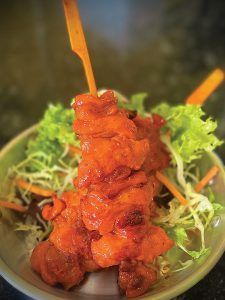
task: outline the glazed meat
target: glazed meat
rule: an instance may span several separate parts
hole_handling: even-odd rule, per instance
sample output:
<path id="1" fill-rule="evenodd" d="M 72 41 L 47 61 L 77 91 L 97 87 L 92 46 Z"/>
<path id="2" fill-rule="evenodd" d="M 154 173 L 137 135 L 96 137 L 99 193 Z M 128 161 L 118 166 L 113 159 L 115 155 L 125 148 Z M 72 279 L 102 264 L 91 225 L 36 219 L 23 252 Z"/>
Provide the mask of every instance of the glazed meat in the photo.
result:
<path id="1" fill-rule="evenodd" d="M 148 263 L 152 263 L 155 258 L 169 250 L 173 246 L 173 242 L 171 240 L 161 228 L 154 226 L 142 226 L 141 229 L 139 224 L 135 224 L 138 228 L 137 232 L 133 236 L 125 236 L 121 234 L 109 233 L 103 236 L 97 241 L 92 241 L 91 248 L 95 262 L 102 267 L 107 267 L 119 264 L 122 260 L 130 259 L 134 259 L 142 261 L 147 264 Z"/>
<path id="2" fill-rule="evenodd" d="M 92 242 L 91 248 L 93 255 L 93 257 L 97 264 L 103 268 L 109 267 L 115 265 L 119 265 L 122 260 L 130 259 L 134 259 L 138 256 L 140 249 L 140 244 L 136 243 L 131 239 L 113 233 L 109 233 L 104 235 L 98 240 Z"/>
<path id="3" fill-rule="evenodd" d="M 59 283 L 67 290 L 73 286 L 77 285 L 82 281 L 85 271 L 81 264 L 80 258 L 75 254 L 69 254 L 58 249 L 49 241 L 45 241 L 40 243 L 33 251 L 31 258 L 31 264 L 33 268 L 37 273 L 41 275 L 42 279 L 48 284 L 53 286 Z"/>
<path id="4" fill-rule="evenodd" d="M 66 290 L 82 281 L 85 272 L 92 272 L 99 269 L 117 265 L 119 269 L 118 284 L 127 297 L 135 297 L 144 294 L 156 280 L 156 273 L 145 265 L 153 262 L 156 257 L 166 252 L 174 245 L 162 228 L 151 225 L 151 217 L 154 213 L 154 198 L 159 192 L 161 187 L 155 176 L 156 171 L 167 167 L 169 163 L 169 157 L 160 138 L 159 129 L 165 122 L 160 116 L 154 115 L 148 118 L 142 118 L 134 112 L 119 109 L 115 95 L 112 91 L 107 91 L 97 98 L 89 95 L 81 95 L 77 96 L 73 105 L 76 116 L 73 127 L 81 142 L 82 158 L 78 168 L 78 177 L 73 181 L 78 190 L 64 193 L 61 197 L 53 196 L 53 203 L 45 206 L 42 212 L 43 218 L 53 223 L 53 229 L 48 240 L 42 243 L 34 249 L 31 259 L 32 268 L 42 276 L 43 280 L 52 286 L 60 282 Z"/>
<path id="5" fill-rule="evenodd" d="M 91 251 L 91 242 L 93 234 L 87 230 L 83 223 L 81 216 L 80 201 L 81 193 L 77 193 L 70 191 L 72 192 L 65 192 L 60 199 L 53 195 L 53 205 L 47 204 L 42 211 L 43 218 L 47 220 L 51 220 L 53 225 L 53 229 L 49 237 L 49 240 L 41 243 L 34 249 L 31 258 L 31 264 L 34 270 L 39 273 L 44 281 L 50 285 L 55 285 L 59 282 L 65 289 L 69 289 L 74 286 L 79 284 L 83 279 L 85 272 L 93 272 L 100 268 L 93 259 Z"/>
<path id="6" fill-rule="evenodd" d="M 149 150 L 149 144 L 146 138 L 140 141 L 129 139 L 122 135 L 118 135 L 108 139 L 104 138 L 88 138 L 84 140 L 81 139 L 82 156 L 82 160 L 79 167 L 78 174 L 78 188 L 87 187 L 91 184 L 95 184 L 104 180 L 108 176 L 112 174 L 115 169 L 122 167 L 126 167 L 135 170 L 139 170 L 141 167 Z"/>
<path id="7" fill-rule="evenodd" d="M 135 138 L 137 131 L 137 129 L 134 123 L 126 117 L 126 113 L 118 109 L 116 100 L 112 91 L 108 91 L 98 98 L 88 95 L 81 95 L 76 97 L 76 100 L 73 106 L 76 111 L 76 116 L 77 118 L 74 122 L 73 126 L 74 130 L 79 136 L 100 137 L 109 138 L 115 136 L 119 131 L 124 137 L 131 138 Z"/>
<path id="8" fill-rule="evenodd" d="M 144 171 L 148 174 L 152 171 L 163 169 L 167 167 L 169 163 L 169 157 L 165 149 L 164 144 L 160 140 L 160 129 L 166 122 L 158 115 L 153 115 L 151 119 L 150 117 L 144 119 L 138 116 L 133 119 L 133 121 L 137 128 L 137 132 L 138 140 L 147 139 L 149 144 L 149 151 L 145 159 L 143 166 Z"/>
<path id="9" fill-rule="evenodd" d="M 118 284 L 122 291 L 128 297 L 136 297 L 141 295 L 145 293 L 149 288 L 155 282 L 157 278 L 156 273 L 153 269 L 147 267 L 140 262 L 127 260 L 128 261 L 122 261 L 119 268 Z"/>
<path id="10" fill-rule="evenodd" d="M 131 219 L 133 218 L 134 214 L 140 214 L 139 219 L 141 218 L 147 222 L 150 215 L 150 204 L 153 199 L 153 189 L 150 182 L 140 187 L 130 187 L 120 192 L 117 196 L 110 199 L 103 192 L 93 191 L 89 192 L 86 197 L 83 198 L 81 202 L 82 218 L 85 225 L 89 230 L 98 230 L 101 235 L 111 232 L 117 228 L 123 228 L 123 231 L 126 231 L 126 223 L 131 223 Z M 141 177 L 138 179 L 146 179 Z M 134 177 L 131 181 L 135 181 Z M 127 178 L 127 184 L 129 181 Z"/>

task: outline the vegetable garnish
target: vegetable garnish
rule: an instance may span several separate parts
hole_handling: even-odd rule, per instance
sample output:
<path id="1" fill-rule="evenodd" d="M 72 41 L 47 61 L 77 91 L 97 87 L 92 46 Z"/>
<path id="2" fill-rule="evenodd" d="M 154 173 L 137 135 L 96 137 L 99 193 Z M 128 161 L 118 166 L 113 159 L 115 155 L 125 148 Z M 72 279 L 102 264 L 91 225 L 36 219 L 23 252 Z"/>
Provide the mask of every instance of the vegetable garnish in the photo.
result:
<path id="1" fill-rule="evenodd" d="M 167 187 L 167 188 L 174 196 L 175 197 L 179 200 L 182 205 L 187 205 L 188 203 L 188 202 L 177 189 L 169 180 L 166 176 L 164 176 L 161 172 L 157 171 L 156 174 L 157 179 L 163 184 Z"/>
<path id="2" fill-rule="evenodd" d="M 198 192 L 200 192 L 210 181 L 210 180 L 218 174 L 219 170 L 218 166 L 213 166 L 201 180 L 195 187 L 195 191 Z"/>
<path id="3" fill-rule="evenodd" d="M 30 168 L 36 170 L 40 170 L 44 167 L 39 164 L 42 162 L 46 163 L 52 167 L 60 158 L 66 149 L 68 145 L 79 146 L 79 142 L 72 131 L 72 125 L 74 118 L 73 113 L 71 109 L 66 109 L 60 104 L 50 104 L 48 108 L 45 113 L 43 118 L 38 126 L 38 134 L 36 138 L 31 140 L 28 144 L 28 147 L 26 152 L 29 157 L 35 154 L 35 159 L 30 164 Z"/>
<path id="4" fill-rule="evenodd" d="M 20 179 L 16 179 L 15 182 L 17 186 L 34 194 L 45 197 L 51 197 L 53 195 L 54 191 L 52 190 L 45 189 L 36 185 L 30 183 L 25 181 L 26 180 Z"/>
<path id="5" fill-rule="evenodd" d="M 136 111 L 137 113 L 143 117 L 146 115 L 146 111 L 144 106 L 144 102 L 146 99 L 148 95 L 147 93 L 139 93 L 132 95 L 130 101 L 124 102 L 126 101 L 120 101 L 120 99 L 118 99 L 119 101 L 119 107 L 121 107 L 132 111 Z"/>
<path id="6" fill-rule="evenodd" d="M 186 104 L 193 104 L 202 105 L 207 99 L 216 89 L 224 80 L 225 76 L 224 71 L 218 68 L 219 69 L 216 69 L 208 76 L 204 82 L 198 86 L 196 90 L 186 99 Z"/>
<path id="7" fill-rule="evenodd" d="M 23 213 L 27 211 L 27 207 L 14 203 L 8 201 L 4 201 L 0 200 L 0 207 L 8 208 L 16 211 L 21 212 Z"/>
<path id="8" fill-rule="evenodd" d="M 202 108 L 196 105 L 183 105 L 171 106 L 166 103 L 162 103 L 153 109 L 152 112 L 161 115 L 167 122 L 163 129 L 162 133 L 166 133 L 169 129 L 171 136 L 171 143 L 175 151 L 179 153 L 184 163 L 189 163 L 195 159 L 197 159 L 201 157 L 203 153 L 212 151 L 218 146 L 222 144 L 214 134 L 215 130 L 217 127 L 217 122 L 213 120 L 209 117 L 205 119 L 205 113 Z"/>

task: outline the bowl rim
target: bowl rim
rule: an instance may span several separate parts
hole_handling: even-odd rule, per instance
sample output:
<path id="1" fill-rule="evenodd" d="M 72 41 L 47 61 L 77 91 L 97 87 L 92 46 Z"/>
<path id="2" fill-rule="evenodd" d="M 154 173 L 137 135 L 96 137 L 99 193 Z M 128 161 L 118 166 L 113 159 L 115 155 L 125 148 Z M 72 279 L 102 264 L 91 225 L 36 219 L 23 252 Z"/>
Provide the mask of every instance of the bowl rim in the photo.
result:
<path id="1" fill-rule="evenodd" d="M 172 286 L 165 290 L 159 293 L 148 296 L 141 296 L 142 299 L 161 300 L 165 300 L 170 299 L 177 296 L 186 291 L 197 283 L 207 275 L 216 264 L 223 254 L 225 250 L 225 234 L 222 240 L 216 249 L 209 256 L 206 263 L 202 264 L 196 271 L 194 276 L 190 275 L 181 282 L 175 286 Z M 36 287 L 21 277 L 9 268 L 9 267 L 0 256 L 0 275 L 15 288 L 24 294 L 34 299 L 41 300 L 52 300 L 54 299 L 59 300 L 65 299 L 49 293 Z M 22 140 L 28 137 L 37 130 L 38 124 L 35 124 L 17 135 L 3 147 L 0 151 L 0 159 L 2 159 L 7 152 L 15 145 Z M 225 183 L 225 172 L 222 160 L 218 156 L 218 155 L 213 152 L 208 154 L 211 158 L 220 168 L 223 180 Z"/>

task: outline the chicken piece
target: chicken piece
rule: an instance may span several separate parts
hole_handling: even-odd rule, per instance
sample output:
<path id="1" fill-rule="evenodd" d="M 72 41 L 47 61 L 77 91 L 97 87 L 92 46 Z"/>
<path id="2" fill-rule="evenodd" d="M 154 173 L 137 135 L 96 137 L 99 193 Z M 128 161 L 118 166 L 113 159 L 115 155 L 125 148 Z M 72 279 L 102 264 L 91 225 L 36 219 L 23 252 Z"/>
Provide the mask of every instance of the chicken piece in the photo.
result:
<path id="1" fill-rule="evenodd" d="M 49 204 L 45 205 L 42 210 L 42 216 L 45 220 L 49 221 L 54 219 L 64 210 L 66 206 L 65 205 L 61 200 L 56 197 L 56 195 L 53 195 L 52 199 L 53 201 L 53 205 Z"/>
<path id="2" fill-rule="evenodd" d="M 58 283 L 62 284 L 65 289 L 67 290 L 74 286 L 79 284 L 82 280 L 84 275 L 84 268 L 80 265 L 78 255 L 73 255 L 63 252 L 56 248 L 53 244 L 48 241 L 40 243 L 33 251 L 31 257 L 31 264 L 33 269 L 42 276 L 42 279 L 48 284 L 53 286 Z"/>
<path id="3" fill-rule="evenodd" d="M 119 111 L 116 115 L 113 115 L 104 117 L 94 120 L 91 121 L 75 120 L 73 124 L 73 129 L 74 131 L 78 136 L 83 135 L 89 136 L 90 135 L 97 138 L 98 137 L 109 138 L 114 136 L 118 134 L 121 134 L 126 137 L 135 139 L 137 134 L 137 130 L 135 125 L 133 121 L 132 121 L 127 118 L 125 113 Z"/>
<path id="4" fill-rule="evenodd" d="M 70 207 L 76 207 L 80 205 L 80 199 L 83 195 L 82 191 L 81 190 L 79 191 L 73 191 L 72 190 L 64 192 L 61 196 L 61 200 L 65 203 L 67 208 Z"/>
<path id="5" fill-rule="evenodd" d="M 40 242 L 34 249 L 31 256 L 30 260 L 32 267 L 34 270 L 36 272 L 40 274 L 41 272 L 41 266 L 44 261 L 45 254 L 47 251 L 50 245 L 50 242 L 48 241 L 43 241 L 45 242 Z"/>
<path id="6" fill-rule="evenodd" d="M 148 232 L 145 237 L 142 241 L 141 245 L 141 249 L 137 259 L 142 261 L 145 263 L 150 263 L 158 256 L 166 252 L 174 246 L 174 242 L 170 239 L 163 229 L 157 226 L 150 226 Z"/>
<path id="7" fill-rule="evenodd" d="M 80 260 L 79 256 L 75 254 L 75 255 L 66 253 L 59 250 L 53 245 L 51 245 L 48 250 L 45 256 L 45 259 L 47 267 L 50 273 L 54 274 L 55 277 L 57 282 L 62 284 L 65 289 L 67 290 L 74 286 L 74 285 L 78 285 L 83 279 L 84 274 L 85 270 L 82 266 L 81 262 L 83 261 L 81 260 Z"/>
<path id="8" fill-rule="evenodd" d="M 65 207 L 63 211 L 52 220 L 54 227 L 49 237 L 50 242 L 51 242 L 60 250 L 70 254 L 77 255 L 82 258 L 82 260 L 85 266 L 85 270 L 88 271 L 92 270 L 93 271 L 99 268 L 93 260 L 91 250 L 90 248 L 91 244 L 91 235 L 85 227 L 82 220 L 81 216 L 80 203 L 81 192 L 75 192 L 70 191 L 63 193 L 61 199 L 57 199 L 55 195 L 55 202 L 56 200 L 62 203 Z M 55 211 L 54 206 L 53 207 L 53 211 Z M 46 210 L 44 206 L 43 211 Z"/>
<path id="9" fill-rule="evenodd" d="M 93 257 L 95 261 L 100 267 L 104 268 L 119 264 L 123 260 L 130 259 L 134 259 L 138 256 L 140 249 L 139 244 L 130 239 L 123 237 L 110 233 L 108 233 L 100 238 L 100 239 L 96 241 L 92 241 L 91 246 Z"/>
<path id="10" fill-rule="evenodd" d="M 144 210 L 143 206 L 137 204 L 135 205 L 129 205 L 129 206 L 124 204 L 123 206 L 122 204 L 123 211 L 122 209 L 116 218 L 114 225 L 114 231 L 117 235 L 131 239 L 137 243 L 140 243 L 147 233 L 149 220 L 148 219 L 148 213 Z"/>
<path id="11" fill-rule="evenodd" d="M 83 94 L 76 96 L 75 101 L 73 104 L 73 107 L 75 111 L 76 117 L 79 120 L 87 121 L 91 120 L 95 120 L 99 118 L 116 114 L 119 110 L 117 106 L 117 100 L 115 96 L 113 91 L 109 90 L 105 92 L 99 97 L 98 98 L 88 94 Z"/>
<path id="12" fill-rule="evenodd" d="M 53 195 L 52 200 L 53 200 L 53 204 L 47 204 L 43 207 L 42 212 L 42 216 L 45 220 L 49 221 L 50 220 L 52 221 L 57 218 L 58 221 L 61 217 L 61 219 L 72 224 L 80 219 L 80 212 L 79 208 L 80 202 L 80 198 L 82 197 L 82 193 L 80 192 L 68 191 L 63 193 L 60 199 L 55 195 Z"/>
<path id="13" fill-rule="evenodd" d="M 174 243 L 166 234 L 162 228 L 154 226 L 148 226 L 147 230 L 142 232 L 145 234 L 141 234 L 141 239 L 138 240 L 129 236 L 124 236 L 120 234 L 110 233 L 105 235 L 97 241 L 92 241 L 91 245 L 91 249 L 93 257 L 97 264 L 103 267 L 107 267 L 119 264 L 120 261 L 128 259 L 134 259 L 142 261 L 145 263 L 150 263 L 158 256 L 164 253 L 173 247 Z"/>
<path id="14" fill-rule="evenodd" d="M 91 184 L 95 184 L 104 180 L 104 178 L 112 173 L 116 168 L 123 166 L 130 168 L 134 170 L 139 170 L 144 162 L 149 150 L 149 142 L 145 139 L 139 141 L 135 141 L 127 138 L 123 136 L 117 136 L 110 139 L 98 138 L 91 139 L 83 141 L 81 143 L 83 158 L 79 166 L 78 171 L 78 187 L 81 188 L 87 187 Z"/>
<path id="15" fill-rule="evenodd" d="M 164 119 L 157 115 L 153 115 L 152 119 L 150 118 L 142 118 L 139 116 L 133 119 L 133 120 L 137 128 L 137 132 L 138 140 L 148 139 L 149 145 L 149 151 L 147 155 L 143 166 L 143 170 L 148 174 L 153 171 L 166 168 L 169 164 L 169 155 L 166 151 L 165 146 L 160 139 L 160 129 L 165 123 Z"/>
<path id="16" fill-rule="evenodd" d="M 114 136 L 118 134 L 122 134 L 128 138 L 135 138 L 137 131 L 135 124 L 127 117 L 127 113 L 123 111 L 118 109 L 117 105 L 117 99 L 112 91 L 108 91 L 98 98 L 94 97 L 90 95 L 81 95 L 77 96 L 73 105 L 76 115 L 77 119 L 74 121 L 73 128 L 77 135 L 91 135 L 94 137 L 110 137 Z"/>
<path id="17" fill-rule="evenodd" d="M 129 176 L 118 180 L 118 177 L 112 176 L 105 179 L 109 182 L 101 182 L 95 185 L 91 185 L 89 189 L 90 193 L 94 191 L 99 192 L 104 191 L 104 195 L 109 198 L 115 197 L 118 194 L 123 190 L 133 186 L 134 187 L 139 187 L 147 182 L 147 178 L 144 172 L 140 171 L 135 173 L 130 176 L 129 177 L 130 169 L 127 170 L 129 170 L 127 174 L 124 174 Z"/>
<path id="18" fill-rule="evenodd" d="M 147 267 L 140 262 L 134 261 L 133 262 L 129 261 L 122 261 L 119 267 L 118 283 L 120 288 L 124 294 L 128 297 L 137 297 L 144 294 L 146 292 L 147 292 L 151 285 L 155 283 L 157 278 L 157 276 L 156 272 L 152 269 Z"/>
<path id="19" fill-rule="evenodd" d="M 117 182 L 118 180 L 122 180 L 127 178 L 129 178 L 127 177 L 131 175 L 131 169 L 129 167 L 123 166 L 119 166 L 121 167 L 116 168 L 112 173 L 105 177 L 104 181 L 108 183 L 112 183 L 111 184 L 115 181 Z"/>
<path id="20" fill-rule="evenodd" d="M 83 226 L 84 227 L 78 227 L 70 225 L 66 223 L 61 222 L 54 225 L 54 229 L 50 235 L 49 240 L 60 250 L 72 255 L 78 255 L 78 256 L 86 272 L 93 272 L 99 269 L 99 267 L 93 259 L 91 251 L 91 238 L 90 234 L 87 229 Z"/>
<path id="21" fill-rule="evenodd" d="M 126 228 L 125 227 L 129 224 L 134 224 L 138 218 L 139 225 L 143 225 L 147 221 L 149 214 L 150 216 L 149 206 L 151 199 L 148 192 L 146 191 L 147 187 L 145 186 L 142 188 L 134 188 L 134 187 L 127 189 L 122 192 L 116 197 L 112 199 L 107 198 L 104 193 L 96 192 L 92 192 L 87 195 L 81 202 L 82 218 L 85 225 L 88 230 L 98 230 L 101 235 L 108 233 L 113 231 L 114 227 L 118 228 L 122 228 L 125 235 Z"/>
<path id="22" fill-rule="evenodd" d="M 54 222 L 54 228 L 49 237 L 49 240 L 59 249 L 68 253 L 75 254 L 84 255 L 85 257 L 89 257 L 90 255 L 90 240 L 88 232 L 86 228 L 84 227 L 78 227 L 75 225 L 71 225 L 65 222 Z"/>
<path id="23" fill-rule="evenodd" d="M 100 234 L 104 234 L 106 229 L 107 233 L 113 230 L 114 223 L 114 219 L 111 217 L 109 217 L 110 213 L 110 211 L 112 208 L 112 201 L 106 197 L 103 193 L 93 192 L 82 199 L 81 203 L 82 219 L 87 229 L 91 231 L 95 230 L 99 231 Z"/>

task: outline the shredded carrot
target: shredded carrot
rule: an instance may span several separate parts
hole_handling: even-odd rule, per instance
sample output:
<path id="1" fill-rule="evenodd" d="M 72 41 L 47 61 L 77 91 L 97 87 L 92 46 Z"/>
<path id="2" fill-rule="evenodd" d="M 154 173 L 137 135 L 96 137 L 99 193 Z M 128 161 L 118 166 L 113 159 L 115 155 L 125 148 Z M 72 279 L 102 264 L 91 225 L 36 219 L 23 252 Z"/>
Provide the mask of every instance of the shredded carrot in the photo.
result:
<path id="1" fill-rule="evenodd" d="M 54 192 L 53 190 L 44 189 L 38 186 L 31 184 L 30 183 L 25 181 L 22 179 L 17 179 L 16 181 L 16 185 L 21 188 L 25 190 L 27 190 L 37 195 L 39 195 L 45 197 L 51 197 Z"/>
<path id="2" fill-rule="evenodd" d="M 177 189 L 168 179 L 168 178 L 161 173 L 162 172 L 157 171 L 156 174 L 157 179 L 163 184 L 167 187 L 168 190 L 179 200 L 181 204 L 186 205 L 188 204 L 188 202 Z"/>
<path id="3" fill-rule="evenodd" d="M 218 68 L 217 68 L 207 77 L 205 81 L 202 82 L 197 88 L 186 100 L 186 104 L 191 104 L 202 105 L 206 100 L 222 82 L 224 80 L 225 76 L 225 75 L 224 71 Z"/>
<path id="4" fill-rule="evenodd" d="M 219 167 L 217 166 L 213 166 L 207 173 L 200 181 L 196 186 L 195 189 L 196 192 L 200 192 L 209 182 L 211 179 L 217 175 L 219 171 Z"/>
<path id="5" fill-rule="evenodd" d="M 69 152 L 72 154 L 77 154 L 81 155 L 81 149 L 75 146 L 69 145 Z"/>
<path id="6" fill-rule="evenodd" d="M 4 207 L 7 208 L 20 212 L 26 212 L 27 210 L 27 208 L 21 205 L 14 203 L 6 201 L 1 201 L 0 199 L 0 207 Z"/>

